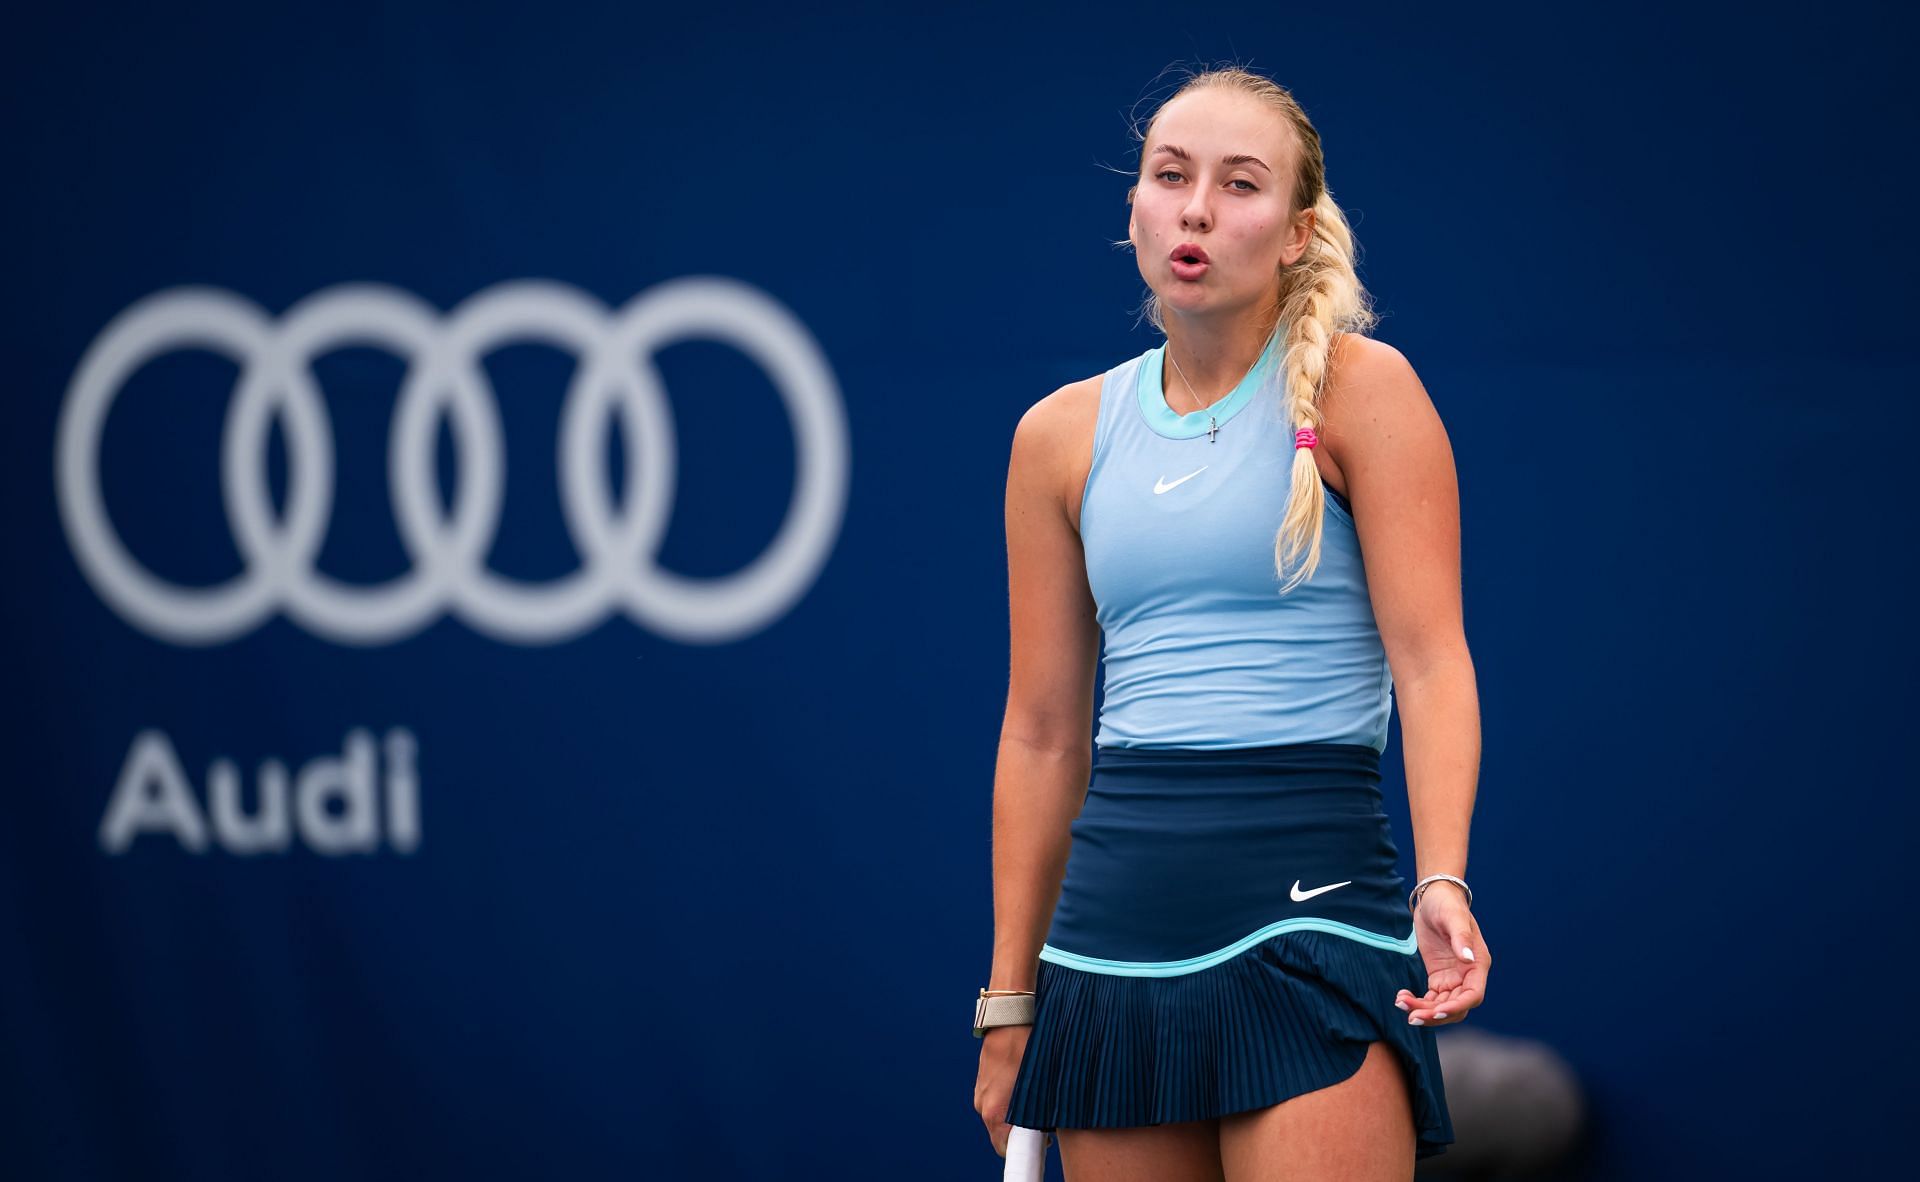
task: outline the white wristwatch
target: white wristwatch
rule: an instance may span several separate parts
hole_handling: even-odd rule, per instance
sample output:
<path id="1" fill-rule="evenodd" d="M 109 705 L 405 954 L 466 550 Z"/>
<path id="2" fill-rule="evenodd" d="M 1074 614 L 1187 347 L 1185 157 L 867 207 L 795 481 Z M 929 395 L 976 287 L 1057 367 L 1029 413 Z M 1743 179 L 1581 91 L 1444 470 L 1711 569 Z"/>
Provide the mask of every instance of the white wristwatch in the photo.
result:
<path id="1" fill-rule="evenodd" d="M 1035 994 L 1029 991 L 994 991 L 983 988 L 976 1002 L 972 1034 L 977 1038 L 983 1037 L 988 1028 L 1007 1025 L 1030 1025 L 1034 1022 Z"/>

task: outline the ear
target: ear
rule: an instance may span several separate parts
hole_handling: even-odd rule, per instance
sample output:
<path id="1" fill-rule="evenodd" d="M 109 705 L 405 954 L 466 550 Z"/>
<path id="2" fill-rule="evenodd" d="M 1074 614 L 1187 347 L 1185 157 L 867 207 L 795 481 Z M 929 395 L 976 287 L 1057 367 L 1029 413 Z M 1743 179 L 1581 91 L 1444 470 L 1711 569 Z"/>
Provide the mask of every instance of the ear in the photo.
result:
<path id="1" fill-rule="evenodd" d="M 1295 263 L 1306 254 L 1312 243 L 1315 231 L 1316 219 L 1316 214 L 1314 210 L 1310 209 L 1305 211 L 1301 223 L 1305 229 L 1305 233 L 1302 239 L 1300 250 L 1294 259 Z"/>

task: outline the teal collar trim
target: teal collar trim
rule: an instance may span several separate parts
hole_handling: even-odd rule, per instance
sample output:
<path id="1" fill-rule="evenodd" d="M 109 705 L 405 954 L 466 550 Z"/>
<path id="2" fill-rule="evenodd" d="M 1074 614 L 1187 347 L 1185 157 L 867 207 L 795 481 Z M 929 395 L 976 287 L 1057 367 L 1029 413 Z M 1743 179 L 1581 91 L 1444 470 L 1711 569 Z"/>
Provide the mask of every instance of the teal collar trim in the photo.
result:
<path id="1" fill-rule="evenodd" d="M 1266 383 L 1274 369 L 1279 337 L 1277 331 L 1268 341 L 1253 367 L 1227 396 L 1208 407 L 1180 415 L 1171 409 L 1164 394 L 1165 344 L 1145 353 L 1140 365 L 1137 385 L 1138 401 L 1143 418 L 1156 433 L 1169 438 L 1184 439 L 1207 434 L 1215 422 L 1223 425 L 1240 412 Z"/>
<path id="2" fill-rule="evenodd" d="M 1038 959 L 1081 970 L 1116 975 L 1158 977 L 1182 975 L 1202 970 L 1224 962 L 1265 940 L 1284 931 L 1311 930 L 1342 936 L 1389 951 L 1412 955 L 1418 951 L 1417 936 L 1410 931 L 1406 938 L 1396 939 L 1340 922 L 1316 917 L 1300 917 L 1275 922 L 1221 949 L 1185 960 L 1158 962 L 1124 961 L 1083 956 L 1043 944 Z"/>

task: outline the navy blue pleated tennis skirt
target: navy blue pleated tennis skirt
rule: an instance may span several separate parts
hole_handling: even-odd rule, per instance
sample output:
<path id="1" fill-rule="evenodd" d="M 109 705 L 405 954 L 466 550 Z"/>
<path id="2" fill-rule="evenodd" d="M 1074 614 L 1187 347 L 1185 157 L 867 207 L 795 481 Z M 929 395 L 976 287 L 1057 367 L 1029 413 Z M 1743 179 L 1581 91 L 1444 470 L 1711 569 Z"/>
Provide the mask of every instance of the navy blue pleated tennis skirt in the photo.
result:
<path id="1" fill-rule="evenodd" d="M 1070 858 L 1037 971 L 1035 1018 L 1011 1098 L 1008 1123 L 1035 1129 L 1132 1127 L 1206 1119 L 1262 1108 L 1352 1077 L 1373 1041 L 1383 1041 L 1399 1059 L 1412 1093 L 1417 1158 L 1438 1154 L 1453 1140 L 1433 1028 L 1412 1026 L 1393 1002 L 1402 987 L 1419 996 L 1428 989 L 1379 787 L 1380 753 L 1362 744 L 1308 743 L 1237 749 L 1100 747 L 1082 811 L 1073 824 Z"/>

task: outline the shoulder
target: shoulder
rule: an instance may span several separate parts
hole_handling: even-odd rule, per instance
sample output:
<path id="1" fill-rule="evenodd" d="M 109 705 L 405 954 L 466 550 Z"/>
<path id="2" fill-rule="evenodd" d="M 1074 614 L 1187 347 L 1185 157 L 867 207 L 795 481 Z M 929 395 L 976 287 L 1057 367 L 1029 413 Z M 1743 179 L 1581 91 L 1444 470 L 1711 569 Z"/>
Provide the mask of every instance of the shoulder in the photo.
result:
<path id="1" fill-rule="evenodd" d="M 1083 469 L 1089 462 L 1104 373 L 1066 384 L 1034 403 L 1023 413 L 1014 431 L 1012 464 L 1052 483 L 1064 481 L 1077 460 Z"/>
<path id="2" fill-rule="evenodd" d="M 1399 349 L 1384 341 L 1354 333 L 1343 332 L 1336 336 L 1330 361 L 1328 385 L 1325 397 L 1328 402 L 1344 394 L 1349 402 L 1369 402 L 1417 397 L 1424 401 L 1426 397 L 1411 363 Z"/>
<path id="3" fill-rule="evenodd" d="M 1425 434 L 1439 427 L 1438 411 L 1406 355 L 1389 343 L 1353 333 L 1341 333 L 1336 337 L 1326 387 L 1320 402 L 1329 443 L 1336 458 L 1358 449 L 1365 449 L 1395 435 Z"/>
<path id="4" fill-rule="evenodd" d="M 1409 474 L 1448 466 L 1452 462 L 1450 442 L 1435 405 L 1407 357 L 1391 344 L 1354 334 L 1341 334 L 1335 345 L 1335 359 L 1320 403 L 1330 457 L 1350 486 L 1367 483 L 1369 473 Z"/>
<path id="5" fill-rule="evenodd" d="M 1060 387 L 1031 405 L 1023 415 L 1016 429 L 1016 440 L 1023 434 L 1030 439 L 1056 439 L 1074 434 L 1079 427 L 1089 425 L 1097 415 L 1104 375 L 1095 375 Z"/>

